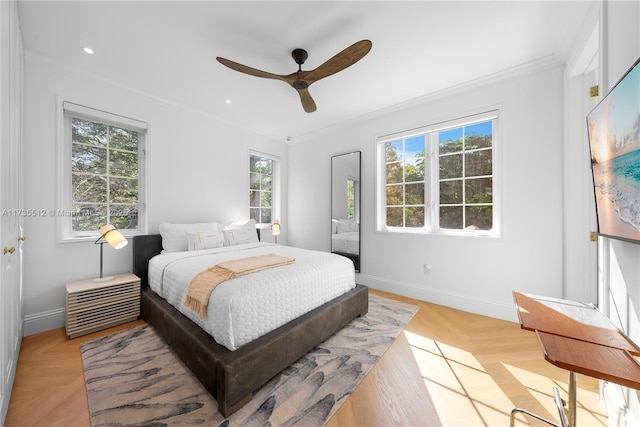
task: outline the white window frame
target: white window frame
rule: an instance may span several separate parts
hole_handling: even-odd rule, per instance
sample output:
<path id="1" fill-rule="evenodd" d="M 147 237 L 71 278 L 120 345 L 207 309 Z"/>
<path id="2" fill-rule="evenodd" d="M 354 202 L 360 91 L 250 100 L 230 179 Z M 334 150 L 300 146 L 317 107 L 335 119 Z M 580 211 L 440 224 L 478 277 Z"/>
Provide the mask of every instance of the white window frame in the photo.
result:
<path id="1" fill-rule="evenodd" d="M 147 233 L 146 197 L 146 146 L 148 138 L 148 123 L 143 121 L 112 113 L 99 109 L 88 107 L 79 103 L 58 98 L 57 118 L 58 129 L 57 136 L 57 190 L 56 211 L 50 213 L 56 217 L 57 241 L 61 243 L 94 240 L 99 236 L 98 230 L 92 231 L 73 231 L 70 213 L 72 205 L 71 160 L 72 143 L 71 138 L 71 118 L 82 118 L 121 127 L 139 132 L 138 153 L 138 228 L 120 230 L 124 236 L 131 236 Z"/>
<path id="2" fill-rule="evenodd" d="M 251 191 L 250 184 L 250 174 L 251 172 L 250 167 L 251 157 L 254 156 L 265 158 L 270 160 L 273 162 L 272 167 L 272 199 L 271 214 L 272 222 L 276 219 L 281 220 L 280 215 L 281 211 L 280 206 L 280 174 L 281 162 L 280 157 L 266 153 L 250 149 L 247 158 L 247 184 L 246 186 L 247 190 Z M 261 228 L 268 227 L 271 223 L 256 223 L 256 227 Z M 248 203 L 247 211 L 250 216 L 250 198 L 247 198 L 247 205 Z"/>
<path id="3" fill-rule="evenodd" d="M 501 174 L 501 132 L 500 128 L 501 110 L 497 108 L 486 111 L 475 113 L 429 125 L 381 136 L 376 139 L 376 232 L 385 233 L 404 233 L 461 236 L 501 237 L 501 231 L 502 181 Z M 493 120 L 492 137 L 492 168 L 493 190 L 492 205 L 493 221 L 491 230 L 441 229 L 439 225 L 439 162 L 437 132 L 470 125 Z M 425 223 L 423 227 L 390 227 L 386 225 L 386 168 L 385 143 L 411 138 L 420 135 L 425 135 Z"/>

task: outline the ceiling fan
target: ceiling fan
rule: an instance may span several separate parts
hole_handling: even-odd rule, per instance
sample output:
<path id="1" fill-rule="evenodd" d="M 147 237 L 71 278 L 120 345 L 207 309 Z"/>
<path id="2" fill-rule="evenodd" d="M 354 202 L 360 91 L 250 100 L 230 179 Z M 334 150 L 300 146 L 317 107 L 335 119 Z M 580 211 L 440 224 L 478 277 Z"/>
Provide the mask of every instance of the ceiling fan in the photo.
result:
<path id="1" fill-rule="evenodd" d="M 308 57 L 308 53 L 303 49 L 298 48 L 292 51 L 292 56 L 294 60 L 298 65 L 298 71 L 287 75 L 280 75 L 267 72 L 246 66 L 218 56 L 217 60 L 222 64 L 236 71 L 258 77 L 280 80 L 292 86 L 299 94 L 304 111 L 308 113 L 314 112 L 317 108 L 315 103 L 308 90 L 308 88 L 312 83 L 341 71 L 354 64 L 364 57 L 372 49 L 372 42 L 368 40 L 361 40 L 348 47 L 331 58 L 313 70 L 307 71 L 303 71 L 301 67 Z"/>

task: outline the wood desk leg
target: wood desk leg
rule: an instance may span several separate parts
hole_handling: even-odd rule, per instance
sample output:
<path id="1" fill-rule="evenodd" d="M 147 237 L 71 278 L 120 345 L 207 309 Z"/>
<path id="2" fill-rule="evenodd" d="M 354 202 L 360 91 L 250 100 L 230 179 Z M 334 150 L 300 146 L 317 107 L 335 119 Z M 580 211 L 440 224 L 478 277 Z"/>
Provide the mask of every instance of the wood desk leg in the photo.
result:
<path id="1" fill-rule="evenodd" d="M 570 427 L 576 427 L 577 415 L 577 375 L 574 371 L 570 371 L 569 376 L 568 404 L 568 421 Z"/>

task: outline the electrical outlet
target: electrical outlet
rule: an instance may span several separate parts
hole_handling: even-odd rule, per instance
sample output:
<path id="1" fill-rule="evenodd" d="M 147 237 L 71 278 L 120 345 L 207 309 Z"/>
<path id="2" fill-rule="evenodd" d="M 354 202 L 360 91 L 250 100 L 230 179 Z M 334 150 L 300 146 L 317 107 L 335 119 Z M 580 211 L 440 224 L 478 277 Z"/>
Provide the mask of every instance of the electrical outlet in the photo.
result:
<path id="1" fill-rule="evenodd" d="M 423 268 L 424 274 L 430 274 L 431 270 L 431 266 L 428 264 L 423 264 Z"/>

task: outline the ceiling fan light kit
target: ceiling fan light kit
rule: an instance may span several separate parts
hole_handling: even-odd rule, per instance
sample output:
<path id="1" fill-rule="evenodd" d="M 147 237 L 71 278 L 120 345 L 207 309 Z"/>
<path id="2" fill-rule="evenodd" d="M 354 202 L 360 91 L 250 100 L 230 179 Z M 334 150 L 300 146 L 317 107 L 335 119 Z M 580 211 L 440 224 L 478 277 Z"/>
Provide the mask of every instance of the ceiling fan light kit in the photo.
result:
<path id="1" fill-rule="evenodd" d="M 297 48 L 292 51 L 292 57 L 298 66 L 298 70 L 288 75 L 283 75 L 275 74 L 249 67 L 221 57 L 216 58 L 220 63 L 236 71 L 258 77 L 280 80 L 292 86 L 299 94 L 304 111 L 308 113 L 314 112 L 317 108 L 315 102 L 308 91 L 308 87 L 313 83 L 319 80 L 332 75 L 347 68 L 362 59 L 372 49 L 372 42 L 369 40 L 361 40 L 348 47 L 331 58 L 313 70 L 307 71 L 300 69 L 308 57 L 308 53 L 303 49 Z"/>

